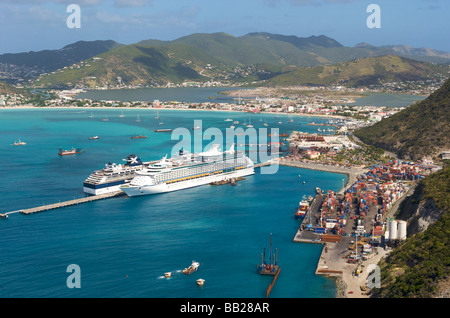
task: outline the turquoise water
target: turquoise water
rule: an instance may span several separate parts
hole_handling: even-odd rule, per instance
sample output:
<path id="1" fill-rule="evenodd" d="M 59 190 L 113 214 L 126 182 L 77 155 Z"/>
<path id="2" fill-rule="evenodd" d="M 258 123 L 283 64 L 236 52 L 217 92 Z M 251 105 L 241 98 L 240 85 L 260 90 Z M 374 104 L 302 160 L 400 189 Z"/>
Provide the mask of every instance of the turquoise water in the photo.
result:
<path id="1" fill-rule="evenodd" d="M 302 195 L 312 195 L 316 186 L 324 189 L 339 190 L 346 175 L 280 166 L 277 174 L 255 174 L 234 186 L 203 186 L 165 194 L 130 198 L 123 196 L 31 215 L 13 214 L 6 220 L 0 220 L 1 259 L 0 297 L 110 297 L 191 298 L 263 298 L 272 278 L 255 274 L 264 247 L 269 248 L 269 233 L 273 234 L 273 246 L 277 248 L 281 273 L 270 295 L 274 298 L 335 297 L 336 289 L 335 282 L 314 274 L 321 251 L 321 245 L 292 243 L 300 222 L 293 217 Z M 0 186 L 0 213 L 82 197 L 82 181 L 93 171 L 101 168 L 109 161 L 118 163 L 129 154 L 135 153 L 145 160 L 157 159 L 169 152 L 177 141 L 170 140 L 170 133 L 154 133 L 154 129 L 159 128 L 155 110 L 147 109 L 124 110 L 125 117 L 119 117 L 121 110 L 99 109 L 90 110 L 80 109 L 35 109 L 31 110 L 0 110 L 0 153 L 2 182 Z M 231 124 L 223 119 L 230 118 L 243 122 L 250 115 L 242 113 L 159 110 L 165 127 L 192 127 L 194 119 L 203 119 L 203 128 L 212 127 L 225 128 Z M 252 114 L 252 124 L 258 129 L 266 121 L 273 127 L 280 126 L 280 132 L 288 132 L 293 129 L 314 132 L 314 126 L 306 126 L 307 121 L 321 122 L 327 119 Z M 79 264 L 81 271 L 81 289 L 68 289 L 66 267 L 71 264 Z M 85 147 L 86 153 L 62 157 L 57 155 L 58 147 L 68 149 L 72 147 Z M 193 260 L 200 262 L 199 272 L 185 276 L 179 272 Z M 145 133 L 148 139 L 131 140 L 130 135 Z M 19 138 L 28 144 L 20 147 L 10 145 Z M 198 278 L 207 280 L 202 288 L 195 285 Z M 173 272 L 171 279 L 163 278 L 164 272 Z M 101 139 L 89 141 L 88 136 L 98 135 Z M 142 122 L 135 122 L 138 114 Z"/>

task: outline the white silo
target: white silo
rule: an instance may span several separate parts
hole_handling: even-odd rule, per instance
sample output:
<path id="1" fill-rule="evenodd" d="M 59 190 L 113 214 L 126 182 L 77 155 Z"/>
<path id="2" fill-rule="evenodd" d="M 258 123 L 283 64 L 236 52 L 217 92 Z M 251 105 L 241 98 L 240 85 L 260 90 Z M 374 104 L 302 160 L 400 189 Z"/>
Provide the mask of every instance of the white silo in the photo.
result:
<path id="1" fill-rule="evenodd" d="M 401 240 L 405 240 L 407 236 L 407 222 L 402 220 L 398 221 L 398 239 Z"/>
<path id="2" fill-rule="evenodd" d="M 391 220 L 389 224 L 389 240 L 392 241 L 397 240 L 398 238 L 397 224 L 397 220 Z"/>

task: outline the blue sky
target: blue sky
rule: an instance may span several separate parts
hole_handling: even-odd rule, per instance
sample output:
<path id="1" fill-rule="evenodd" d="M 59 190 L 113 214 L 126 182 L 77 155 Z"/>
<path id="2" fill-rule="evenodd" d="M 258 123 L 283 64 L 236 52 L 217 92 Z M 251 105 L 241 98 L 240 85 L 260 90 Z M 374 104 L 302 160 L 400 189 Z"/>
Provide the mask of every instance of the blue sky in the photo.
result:
<path id="1" fill-rule="evenodd" d="M 450 1 L 444 0 L 272 0 L 110 0 L 0 0 L 0 53 L 11 53 L 61 48 L 65 45 L 81 40 L 104 40 L 111 39 L 124 44 L 129 44 L 148 39 L 171 40 L 194 33 L 224 32 L 238 37 L 251 32 L 266 32 L 305 37 L 324 34 L 347 46 L 353 46 L 363 41 L 374 45 L 404 44 L 416 47 L 427 47 L 450 52 Z M 81 6 L 81 28 L 67 28 L 66 21 L 70 14 L 66 12 L 67 6 L 72 3 Z M 367 28 L 366 21 L 369 15 L 366 11 L 367 5 L 378 4 L 381 10 L 381 28 Z"/>

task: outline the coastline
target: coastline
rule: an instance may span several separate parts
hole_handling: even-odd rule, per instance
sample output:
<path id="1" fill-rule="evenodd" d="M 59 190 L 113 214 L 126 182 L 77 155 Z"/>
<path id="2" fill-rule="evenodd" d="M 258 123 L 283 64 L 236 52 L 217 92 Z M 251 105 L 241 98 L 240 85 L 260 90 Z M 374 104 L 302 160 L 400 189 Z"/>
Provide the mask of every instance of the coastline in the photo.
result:
<path id="1" fill-rule="evenodd" d="M 0 109 L 10 110 L 19 109 L 75 109 L 79 110 L 84 109 L 93 110 L 97 109 L 120 110 L 156 110 L 160 111 L 169 110 L 191 111 L 218 112 L 248 113 L 248 112 L 233 110 L 209 109 L 199 109 L 177 108 L 164 108 L 142 107 L 122 107 L 104 106 L 100 107 L 84 106 L 80 107 L 74 106 L 33 106 L 25 105 L 23 106 L 1 106 Z M 269 112 L 260 112 L 256 114 L 270 114 L 288 116 L 320 117 L 327 118 L 344 119 L 349 117 L 336 115 L 322 114 L 298 113 Z"/>

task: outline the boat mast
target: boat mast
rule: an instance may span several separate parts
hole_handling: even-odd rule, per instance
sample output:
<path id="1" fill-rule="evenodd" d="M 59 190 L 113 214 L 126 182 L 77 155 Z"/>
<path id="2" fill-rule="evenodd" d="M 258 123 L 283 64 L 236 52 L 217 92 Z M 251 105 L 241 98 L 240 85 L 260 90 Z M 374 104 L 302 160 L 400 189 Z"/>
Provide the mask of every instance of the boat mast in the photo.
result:
<path id="1" fill-rule="evenodd" d="M 270 233 L 270 251 L 269 249 L 270 253 L 270 263 L 272 266 L 272 233 Z"/>

